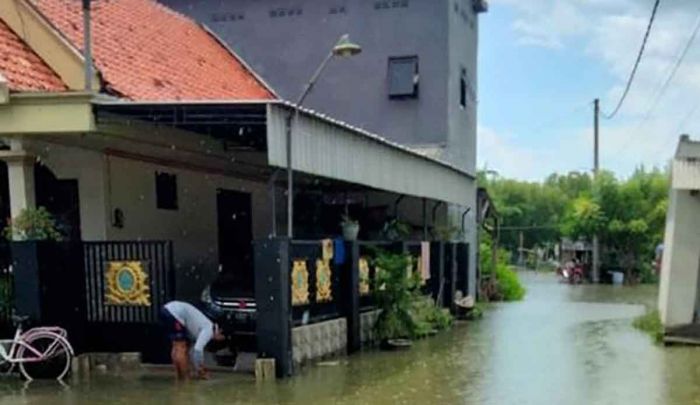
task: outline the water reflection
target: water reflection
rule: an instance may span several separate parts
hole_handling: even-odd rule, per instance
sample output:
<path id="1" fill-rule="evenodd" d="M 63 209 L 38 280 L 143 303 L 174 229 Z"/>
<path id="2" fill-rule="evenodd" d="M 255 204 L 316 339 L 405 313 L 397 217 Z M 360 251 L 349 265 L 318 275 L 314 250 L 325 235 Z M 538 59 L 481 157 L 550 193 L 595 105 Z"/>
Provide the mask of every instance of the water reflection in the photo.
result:
<path id="1" fill-rule="evenodd" d="M 631 319 L 644 312 L 644 305 L 653 305 L 656 297 L 655 287 L 616 288 L 608 286 L 572 286 L 560 284 L 551 276 L 525 275 L 528 291 L 527 299 L 520 303 L 494 305 L 481 322 L 459 325 L 452 332 L 419 342 L 410 351 L 399 353 L 368 352 L 322 366 L 306 368 L 298 377 L 284 381 L 260 384 L 247 376 L 217 376 L 210 381 L 176 385 L 168 373 L 118 378 L 94 378 L 65 389 L 54 383 L 34 383 L 24 390 L 21 382 L 6 379 L 0 382 L 0 404 L 139 404 L 158 403 L 190 405 L 220 403 L 300 404 L 313 403 L 362 404 L 515 404 L 624 404 L 685 404 L 700 403 L 700 348 L 664 348 L 653 345 L 649 337 L 631 328 Z"/>

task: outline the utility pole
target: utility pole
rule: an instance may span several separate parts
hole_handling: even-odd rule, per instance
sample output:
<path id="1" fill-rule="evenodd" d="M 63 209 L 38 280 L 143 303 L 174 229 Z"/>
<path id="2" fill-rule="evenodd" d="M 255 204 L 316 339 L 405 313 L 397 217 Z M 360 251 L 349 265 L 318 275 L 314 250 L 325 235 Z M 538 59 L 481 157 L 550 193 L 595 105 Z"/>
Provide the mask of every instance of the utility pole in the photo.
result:
<path id="1" fill-rule="evenodd" d="M 519 234 L 519 253 L 518 264 L 521 266 L 525 265 L 524 264 L 524 260 L 523 256 L 524 250 L 524 234 L 522 230 L 521 230 Z"/>
<path id="2" fill-rule="evenodd" d="M 599 118 L 600 112 L 599 103 L 599 99 L 594 99 L 594 164 L 593 173 L 594 181 L 597 177 L 599 172 Z M 598 283 L 600 280 L 600 268 L 599 245 L 599 241 L 597 233 L 593 236 L 592 247 L 592 278 L 594 283 Z"/>

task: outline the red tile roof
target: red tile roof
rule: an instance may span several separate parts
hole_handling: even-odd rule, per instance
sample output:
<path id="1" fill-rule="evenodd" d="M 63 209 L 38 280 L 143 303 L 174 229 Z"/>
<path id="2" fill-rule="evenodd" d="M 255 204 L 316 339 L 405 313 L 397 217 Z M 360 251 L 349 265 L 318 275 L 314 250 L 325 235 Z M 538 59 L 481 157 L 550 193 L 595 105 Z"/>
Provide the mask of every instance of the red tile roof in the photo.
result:
<path id="1" fill-rule="evenodd" d="M 125 98 L 142 101 L 203 100 L 237 100 L 270 99 L 275 97 L 234 55 L 200 25 L 152 0 L 92 0 L 94 62 L 102 77 L 107 90 Z M 81 51 L 83 42 L 81 0 L 31 0 L 40 12 Z"/>
<path id="2" fill-rule="evenodd" d="M 10 91 L 61 91 L 66 90 L 66 86 L 55 72 L 36 54 L 0 19 L 0 74 L 7 80 Z"/>

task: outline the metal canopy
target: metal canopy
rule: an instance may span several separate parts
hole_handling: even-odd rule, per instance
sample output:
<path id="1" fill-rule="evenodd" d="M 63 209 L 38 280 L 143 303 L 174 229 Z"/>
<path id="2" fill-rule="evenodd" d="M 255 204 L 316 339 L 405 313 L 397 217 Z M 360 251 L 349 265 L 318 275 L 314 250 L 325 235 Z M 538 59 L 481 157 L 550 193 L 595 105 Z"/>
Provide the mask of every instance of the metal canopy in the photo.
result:
<path id="1" fill-rule="evenodd" d="M 306 175 L 324 178 L 334 183 L 357 186 L 446 202 L 463 206 L 471 206 L 476 199 L 475 177 L 448 163 L 422 155 L 402 145 L 391 142 L 381 137 L 308 110 L 299 110 L 293 125 L 293 169 Z M 268 166 L 286 168 L 285 116 L 295 111 L 293 106 L 279 101 L 243 102 L 132 102 L 101 100 L 94 102 L 95 124 L 128 124 L 132 121 L 176 128 L 221 139 L 230 142 L 232 148 L 246 148 L 267 152 Z"/>
<path id="2" fill-rule="evenodd" d="M 452 165 L 417 153 L 401 145 L 393 143 L 381 137 L 307 110 L 300 110 L 292 125 L 292 162 L 294 170 L 305 173 L 362 185 L 375 189 L 447 202 L 461 206 L 471 206 L 476 199 L 475 180 L 473 176 Z M 267 140 L 269 165 L 286 168 L 286 117 L 295 108 L 285 104 L 268 104 L 268 120 Z"/>

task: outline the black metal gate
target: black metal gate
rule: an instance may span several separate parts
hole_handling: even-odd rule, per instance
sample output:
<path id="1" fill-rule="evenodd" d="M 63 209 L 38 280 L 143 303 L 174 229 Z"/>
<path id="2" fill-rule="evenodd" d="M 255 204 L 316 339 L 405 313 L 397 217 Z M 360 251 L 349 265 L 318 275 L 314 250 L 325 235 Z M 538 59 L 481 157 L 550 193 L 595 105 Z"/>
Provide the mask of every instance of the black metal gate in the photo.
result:
<path id="1" fill-rule="evenodd" d="M 168 360 L 168 348 L 158 324 L 158 313 L 163 304 L 174 298 L 175 288 L 172 243 L 168 241 L 45 242 L 12 242 L 12 248 L 14 287 L 14 306 L 19 314 L 31 316 L 38 324 L 62 326 L 68 330 L 70 340 L 77 352 L 141 352 L 145 361 L 158 362 Z M 138 274 L 126 275 L 126 282 L 138 282 L 143 291 L 143 300 L 139 302 L 115 301 L 112 293 L 115 287 L 108 274 L 111 267 L 117 269 L 130 266 L 138 269 Z M 136 276 L 139 280 L 128 280 Z"/>
<path id="2" fill-rule="evenodd" d="M 168 357 L 168 345 L 163 343 L 163 335 L 158 326 L 158 317 L 161 306 L 173 299 L 175 294 L 175 279 L 172 255 L 172 243 L 168 241 L 113 241 L 108 242 L 84 242 L 83 249 L 85 280 L 85 319 L 87 327 L 86 349 L 90 351 L 134 351 L 141 352 L 145 361 L 156 362 L 165 361 Z M 144 274 L 148 292 L 148 304 L 110 303 L 107 295 L 109 288 L 107 274 L 109 266 L 115 263 L 137 263 Z"/>

